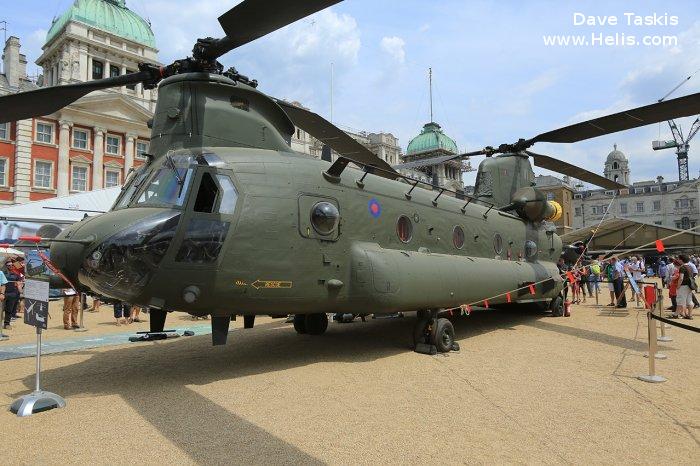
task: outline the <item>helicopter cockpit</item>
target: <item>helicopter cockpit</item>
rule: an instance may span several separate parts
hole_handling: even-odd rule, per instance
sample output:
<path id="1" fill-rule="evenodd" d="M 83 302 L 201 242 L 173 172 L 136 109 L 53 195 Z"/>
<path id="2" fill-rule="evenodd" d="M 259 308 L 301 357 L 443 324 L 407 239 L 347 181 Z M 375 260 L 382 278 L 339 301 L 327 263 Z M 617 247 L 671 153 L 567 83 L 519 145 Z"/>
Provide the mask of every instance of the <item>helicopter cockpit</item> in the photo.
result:
<path id="1" fill-rule="evenodd" d="M 193 268 L 203 272 L 217 263 L 230 228 L 238 199 L 238 192 L 229 173 L 219 158 L 213 154 L 199 155 L 182 154 L 165 155 L 160 164 L 146 164 L 132 173 L 111 211 L 104 217 L 111 217 L 118 231 L 111 230 L 108 234 L 94 234 L 93 230 L 103 231 L 104 226 L 96 224 L 90 229 L 90 222 L 78 231 L 82 234 L 88 230 L 98 238 L 104 238 L 88 251 L 78 271 L 78 281 L 93 290 L 135 304 L 152 304 L 144 301 L 143 291 L 156 273 L 167 273 L 167 269 Z"/>

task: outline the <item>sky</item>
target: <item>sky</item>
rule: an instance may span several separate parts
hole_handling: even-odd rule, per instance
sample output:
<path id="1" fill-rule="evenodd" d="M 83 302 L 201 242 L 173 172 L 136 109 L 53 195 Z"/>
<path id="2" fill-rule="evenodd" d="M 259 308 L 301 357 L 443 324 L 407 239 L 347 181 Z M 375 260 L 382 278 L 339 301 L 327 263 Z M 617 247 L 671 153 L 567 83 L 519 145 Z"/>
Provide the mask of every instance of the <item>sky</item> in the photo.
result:
<path id="1" fill-rule="evenodd" d="M 222 56 L 222 63 L 260 81 L 260 90 L 281 98 L 298 101 L 329 119 L 331 104 L 331 62 L 333 66 L 333 121 L 346 128 L 371 132 L 386 131 L 398 137 L 403 150 L 429 119 L 428 67 L 433 67 L 433 116 L 463 152 L 524 138 L 583 120 L 655 102 L 688 76 L 694 75 L 673 96 L 677 97 L 700 91 L 700 38 L 700 9 L 695 1 L 586 1 L 348 0 Z M 657 124 L 573 144 L 537 144 L 532 150 L 554 156 L 600 174 L 614 143 L 629 157 L 632 181 L 654 179 L 660 174 L 668 181 L 678 179 L 674 150 L 652 151 L 651 140 L 672 138 L 667 124 Z M 196 38 L 223 35 L 216 19 L 239 0 L 127 0 L 127 6 L 151 21 L 163 64 L 188 55 Z M 18 36 L 31 64 L 37 59 L 53 17 L 67 9 L 74 0 L 3 0 L 0 21 L 7 20 L 8 35 Z M 609 40 L 613 43 L 583 46 L 546 44 L 544 40 L 578 36 L 590 41 Z M 700 151 L 690 147 L 690 177 L 700 176 Z M 696 117 L 677 120 L 686 134 Z M 666 41 L 667 45 L 643 45 L 645 41 Z M 465 175 L 465 182 L 473 185 L 474 173 Z M 637 16 L 651 23 L 635 25 Z M 31 65 L 29 71 L 36 74 L 37 66 Z M 473 158 L 475 169 L 481 159 Z"/>

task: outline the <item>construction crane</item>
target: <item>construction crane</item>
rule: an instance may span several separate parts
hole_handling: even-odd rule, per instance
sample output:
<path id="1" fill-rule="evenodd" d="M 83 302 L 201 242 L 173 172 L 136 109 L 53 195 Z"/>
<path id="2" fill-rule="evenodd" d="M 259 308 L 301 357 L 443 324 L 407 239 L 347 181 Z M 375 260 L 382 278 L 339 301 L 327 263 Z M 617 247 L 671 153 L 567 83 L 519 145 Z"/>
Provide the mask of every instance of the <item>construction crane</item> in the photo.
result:
<path id="1" fill-rule="evenodd" d="M 661 150 L 675 147 L 678 161 L 678 166 L 679 182 L 689 181 L 688 153 L 689 151 L 689 144 L 692 139 L 700 129 L 700 116 L 693 123 L 688 134 L 684 138 L 680 125 L 677 125 L 673 119 L 668 121 L 674 140 L 656 140 L 652 142 L 652 150 Z M 661 102 L 665 100 L 679 88 L 689 81 L 700 69 L 683 80 L 667 94 L 658 101 Z"/>

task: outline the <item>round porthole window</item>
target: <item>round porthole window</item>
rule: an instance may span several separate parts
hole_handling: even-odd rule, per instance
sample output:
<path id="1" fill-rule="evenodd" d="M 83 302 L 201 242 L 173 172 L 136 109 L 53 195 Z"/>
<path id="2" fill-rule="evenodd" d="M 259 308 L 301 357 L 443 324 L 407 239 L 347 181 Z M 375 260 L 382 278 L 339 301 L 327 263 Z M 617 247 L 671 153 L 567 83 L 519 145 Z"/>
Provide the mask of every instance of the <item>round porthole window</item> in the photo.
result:
<path id="1" fill-rule="evenodd" d="M 334 232 L 338 225 L 339 221 L 339 212 L 336 206 L 329 202 L 318 202 L 312 207 L 310 219 L 312 225 L 316 232 L 324 236 L 329 235 Z"/>
<path id="2" fill-rule="evenodd" d="M 398 218 L 397 224 L 397 235 L 403 243 L 407 243 L 411 240 L 413 227 L 410 219 L 407 216 L 403 215 Z"/>
<path id="3" fill-rule="evenodd" d="M 503 240 L 500 234 L 496 233 L 494 237 L 494 250 L 497 255 L 501 255 L 503 251 Z"/>
<path id="4" fill-rule="evenodd" d="M 537 245 L 534 241 L 528 240 L 525 244 L 525 253 L 527 258 L 531 258 L 537 255 L 538 249 Z"/>
<path id="5" fill-rule="evenodd" d="M 461 226 L 455 226 L 453 230 L 453 244 L 456 249 L 461 249 L 464 245 L 465 239 L 465 235 L 463 230 Z"/>

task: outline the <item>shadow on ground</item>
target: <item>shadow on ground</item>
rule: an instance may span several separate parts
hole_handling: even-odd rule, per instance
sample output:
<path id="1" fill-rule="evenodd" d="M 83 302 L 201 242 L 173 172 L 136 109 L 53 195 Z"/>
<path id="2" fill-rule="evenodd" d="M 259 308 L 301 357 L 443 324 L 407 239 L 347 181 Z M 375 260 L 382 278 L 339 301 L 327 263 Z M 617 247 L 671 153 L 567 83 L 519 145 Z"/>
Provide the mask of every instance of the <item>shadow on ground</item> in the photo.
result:
<path id="1" fill-rule="evenodd" d="M 93 351 L 91 358 L 83 362 L 42 372 L 43 383 L 69 398 L 84 395 L 119 395 L 167 438 L 196 462 L 219 463 L 245 462 L 252 463 L 321 463 L 317 459 L 224 408 L 188 387 L 303 366 L 320 362 L 347 362 L 370 361 L 410 351 L 412 330 L 416 319 L 410 313 L 406 318 L 373 320 L 366 323 L 330 324 L 328 333 L 319 337 L 297 335 L 289 324 L 279 321 L 264 324 L 248 330 L 238 329 L 230 332 L 228 346 L 212 347 L 209 334 L 165 342 L 140 343 L 107 351 Z M 454 317 L 457 340 L 497 330 L 511 329 L 524 324 L 548 331 L 553 331 L 633 349 L 643 349 L 643 343 L 589 331 L 583 331 L 552 323 L 550 319 L 537 312 L 492 311 L 473 312 L 470 317 Z M 22 380 L 29 391 L 33 386 L 34 376 Z M 418 359 L 429 356 L 414 354 Z"/>

